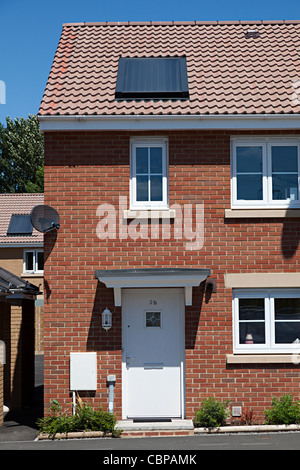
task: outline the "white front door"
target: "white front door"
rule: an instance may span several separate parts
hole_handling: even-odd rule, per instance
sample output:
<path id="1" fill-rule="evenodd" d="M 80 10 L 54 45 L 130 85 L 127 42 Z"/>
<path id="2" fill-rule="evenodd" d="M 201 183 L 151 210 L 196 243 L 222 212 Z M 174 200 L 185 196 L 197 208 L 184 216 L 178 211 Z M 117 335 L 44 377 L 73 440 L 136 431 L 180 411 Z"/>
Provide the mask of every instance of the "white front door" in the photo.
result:
<path id="1" fill-rule="evenodd" d="M 182 289 L 154 289 L 123 289 L 122 298 L 123 360 L 123 419 L 139 417 L 184 417 L 184 295 Z"/>

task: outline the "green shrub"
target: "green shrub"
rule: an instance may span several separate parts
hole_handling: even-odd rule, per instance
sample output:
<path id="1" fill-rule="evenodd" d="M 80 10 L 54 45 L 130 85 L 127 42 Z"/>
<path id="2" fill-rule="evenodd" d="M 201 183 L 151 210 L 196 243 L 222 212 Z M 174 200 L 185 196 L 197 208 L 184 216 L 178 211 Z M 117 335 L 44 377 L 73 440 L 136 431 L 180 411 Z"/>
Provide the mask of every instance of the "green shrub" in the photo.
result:
<path id="1" fill-rule="evenodd" d="M 272 408 L 265 410 L 265 424 L 300 424 L 300 402 L 293 402 L 293 396 L 289 394 L 286 394 L 278 399 L 275 397 L 272 398 Z"/>
<path id="2" fill-rule="evenodd" d="M 212 397 L 208 397 L 210 398 L 204 399 L 200 407 L 196 412 L 194 422 L 195 427 L 201 427 L 212 428 L 222 426 L 226 424 L 226 420 L 228 416 L 228 409 L 227 411 L 228 402 L 224 403 L 221 402 Z"/>
<path id="3" fill-rule="evenodd" d="M 101 431 L 105 433 L 112 433 L 113 437 L 117 437 L 120 435 L 120 431 L 114 429 L 117 421 L 116 416 L 111 413 L 102 411 L 102 409 L 98 410 L 93 410 L 92 407 L 84 403 L 80 399 L 76 412 L 72 417 L 63 412 L 57 400 L 53 400 L 50 407 L 50 413 L 49 415 L 38 420 L 37 423 L 39 431 L 53 436 L 57 433 L 64 433 L 82 431 Z"/>

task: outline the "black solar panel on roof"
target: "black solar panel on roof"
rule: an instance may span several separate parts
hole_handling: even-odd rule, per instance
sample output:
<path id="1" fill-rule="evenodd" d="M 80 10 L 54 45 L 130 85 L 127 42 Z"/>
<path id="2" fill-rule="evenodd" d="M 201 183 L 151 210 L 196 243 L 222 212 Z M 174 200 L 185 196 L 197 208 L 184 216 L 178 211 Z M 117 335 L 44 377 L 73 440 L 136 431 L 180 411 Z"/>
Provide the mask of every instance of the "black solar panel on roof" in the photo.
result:
<path id="1" fill-rule="evenodd" d="M 11 217 L 9 225 L 7 232 L 7 235 L 31 235 L 33 230 L 33 227 L 30 220 L 30 216 L 28 215 L 17 215 L 13 214 Z"/>
<path id="2" fill-rule="evenodd" d="M 187 75 L 186 61 L 186 57 L 178 57 L 174 58 L 120 58 L 119 62 L 117 79 L 115 97 L 124 99 L 129 98 L 145 99 L 149 98 L 152 99 L 159 98 L 163 99 L 182 98 L 186 98 L 189 96 Z"/>

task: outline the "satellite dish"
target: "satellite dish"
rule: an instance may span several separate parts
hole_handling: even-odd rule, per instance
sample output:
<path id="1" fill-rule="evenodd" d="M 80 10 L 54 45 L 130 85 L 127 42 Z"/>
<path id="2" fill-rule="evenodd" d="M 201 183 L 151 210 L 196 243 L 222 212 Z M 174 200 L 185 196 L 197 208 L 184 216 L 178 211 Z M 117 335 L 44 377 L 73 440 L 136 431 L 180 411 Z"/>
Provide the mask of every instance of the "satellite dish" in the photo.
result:
<path id="1" fill-rule="evenodd" d="M 31 222 L 34 228 L 40 232 L 44 233 L 50 231 L 54 229 L 59 229 L 60 225 L 59 224 L 59 216 L 56 210 L 50 206 L 44 205 L 38 205 L 31 210 L 30 217 Z"/>

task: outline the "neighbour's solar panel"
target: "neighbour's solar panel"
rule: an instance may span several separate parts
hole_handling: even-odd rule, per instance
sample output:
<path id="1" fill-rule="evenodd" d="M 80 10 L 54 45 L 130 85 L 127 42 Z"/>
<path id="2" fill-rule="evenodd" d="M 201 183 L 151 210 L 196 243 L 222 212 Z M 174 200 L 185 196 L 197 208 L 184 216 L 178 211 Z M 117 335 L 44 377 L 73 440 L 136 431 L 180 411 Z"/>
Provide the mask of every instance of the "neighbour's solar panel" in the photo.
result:
<path id="1" fill-rule="evenodd" d="M 7 232 L 7 235 L 31 235 L 33 230 L 33 227 L 30 220 L 30 216 L 28 215 L 19 215 L 13 214 L 11 217 L 9 225 Z"/>
<path id="2" fill-rule="evenodd" d="M 176 57 L 174 58 L 120 58 L 119 62 L 117 79 L 115 97 L 125 99 L 156 99 L 188 98 L 189 94 L 188 87 L 186 57 Z"/>

